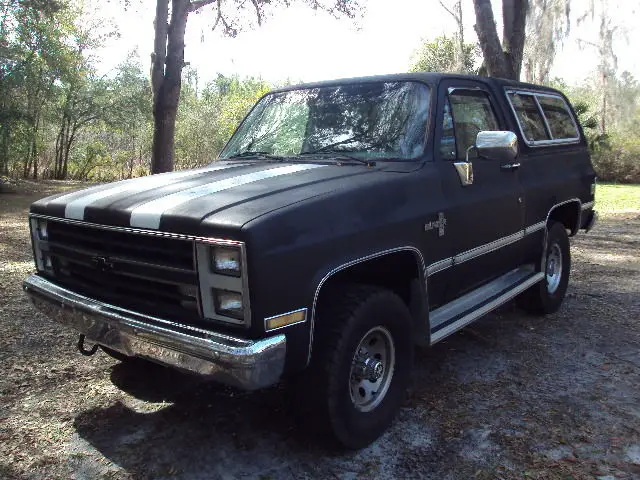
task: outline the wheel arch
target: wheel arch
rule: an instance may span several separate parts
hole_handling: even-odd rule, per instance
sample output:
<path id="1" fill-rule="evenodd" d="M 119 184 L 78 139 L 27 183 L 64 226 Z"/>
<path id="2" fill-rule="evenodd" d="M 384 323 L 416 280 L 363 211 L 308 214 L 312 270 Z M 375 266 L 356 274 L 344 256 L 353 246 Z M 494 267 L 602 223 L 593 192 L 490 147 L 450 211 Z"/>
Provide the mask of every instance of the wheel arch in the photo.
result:
<path id="1" fill-rule="evenodd" d="M 364 283 L 388 288 L 400 296 L 410 310 L 415 324 L 419 322 L 421 313 L 427 304 L 426 283 L 427 273 L 422 252 L 414 246 L 403 246 L 384 250 L 348 261 L 328 271 L 319 281 L 315 289 L 311 311 L 308 354 L 307 364 L 311 361 L 314 339 L 314 331 L 316 326 L 317 308 L 324 292 L 332 285 L 342 282 Z M 378 269 L 390 265 L 394 266 L 382 273 Z"/>
<path id="2" fill-rule="evenodd" d="M 550 221 L 554 221 L 562 223 L 566 229 L 570 231 L 570 236 L 574 236 L 579 231 L 581 220 L 582 202 L 577 198 L 573 198 L 557 204 L 550 209 L 545 223 L 548 225 Z"/>

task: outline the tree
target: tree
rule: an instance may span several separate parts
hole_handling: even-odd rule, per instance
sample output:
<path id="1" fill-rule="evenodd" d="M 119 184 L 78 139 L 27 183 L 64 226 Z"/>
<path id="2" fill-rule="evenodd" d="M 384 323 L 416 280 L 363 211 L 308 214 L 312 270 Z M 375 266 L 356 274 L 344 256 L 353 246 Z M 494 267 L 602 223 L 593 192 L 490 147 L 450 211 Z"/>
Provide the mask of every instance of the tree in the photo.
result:
<path id="1" fill-rule="evenodd" d="M 475 28 L 484 58 L 484 66 L 488 75 L 494 77 L 499 77 L 518 80 L 520 76 L 525 39 L 525 26 L 529 4 L 529 0 L 502 0 L 503 22 L 503 31 L 502 44 L 500 41 L 492 8 L 491 0 L 473 0 L 476 19 Z"/>
<path id="2" fill-rule="evenodd" d="M 526 27 L 526 36 L 523 65 L 525 80 L 532 83 L 547 83 L 558 46 L 566 39 L 570 32 L 570 0 L 530 0 L 530 8 L 527 16 Z"/>
<path id="3" fill-rule="evenodd" d="M 414 55 L 413 63 L 410 68 L 411 71 L 445 72 L 468 73 L 475 73 L 475 66 L 480 57 L 477 46 L 473 44 L 463 44 L 461 48 L 456 39 L 452 39 L 445 36 L 441 36 L 430 42 L 424 42 Z M 457 49 L 462 48 L 462 58 L 458 59 Z"/>
<path id="4" fill-rule="evenodd" d="M 0 174 L 8 175 L 11 158 L 19 158 L 23 160 L 23 175 L 27 177 L 32 167 L 34 179 L 38 176 L 37 162 L 39 129 L 42 123 L 42 112 L 54 95 L 54 83 L 61 78 L 68 49 L 63 39 L 69 25 L 68 9 L 58 2 L 41 0 L 10 0 L 0 4 L 0 169 Z"/>
<path id="5" fill-rule="evenodd" d="M 154 50 L 152 57 L 152 77 L 154 128 L 152 155 L 152 174 L 174 170 L 174 144 L 176 117 L 180 99 L 182 72 L 184 65 L 184 41 L 188 17 L 192 13 L 209 6 L 214 10 L 213 28 L 221 27 L 224 35 L 235 37 L 243 27 L 246 27 L 247 9 L 251 9 L 258 25 L 261 25 L 264 19 L 275 6 L 288 7 L 292 0 L 236 0 L 225 2 L 221 0 L 171 0 L 171 9 L 169 9 L 169 0 L 157 0 L 156 7 Z M 313 8 L 327 11 L 334 15 L 345 15 L 352 18 L 359 7 L 355 0 L 298 0 Z"/>
<path id="6" fill-rule="evenodd" d="M 600 134 L 607 135 L 607 122 L 609 115 L 608 108 L 611 101 L 611 85 L 614 85 L 617 71 L 617 58 L 614 48 L 614 41 L 615 37 L 620 31 L 619 26 L 614 24 L 613 20 L 610 15 L 610 4 L 609 0 L 600 0 L 597 2 L 591 1 L 590 5 L 586 12 L 578 20 L 579 23 L 586 21 L 590 16 L 592 21 L 599 21 L 599 32 L 597 42 L 593 42 L 579 39 L 580 47 L 588 46 L 597 49 L 599 61 L 597 71 L 600 78 L 601 105 L 599 114 L 600 120 Z"/>
<path id="7" fill-rule="evenodd" d="M 569 33 L 570 0 L 502 0 L 502 10 L 503 24 L 502 41 L 500 41 L 493 12 L 491 0 L 473 0 L 476 19 L 475 28 L 484 58 L 483 70 L 490 76 L 519 80 L 525 54 L 525 39 L 528 38 L 527 59 L 524 66 L 528 80 L 540 82 L 546 81 L 555 56 L 557 43 L 563 40 Z"/>
<path id="8" fill-rule="evenodd" d="M 455 51 L 456 70 L 451 70 L 460 73 L 469 73 L 467 66 L 467 46 L 464 41 L 464 29 L 462 9 L 462 0 L 456 0 L 450 8 L 446 3 L 440 0 L 441 5 L 452 17 L 456 23 L 457 30 L 454 37 L 456 46 Z"/>

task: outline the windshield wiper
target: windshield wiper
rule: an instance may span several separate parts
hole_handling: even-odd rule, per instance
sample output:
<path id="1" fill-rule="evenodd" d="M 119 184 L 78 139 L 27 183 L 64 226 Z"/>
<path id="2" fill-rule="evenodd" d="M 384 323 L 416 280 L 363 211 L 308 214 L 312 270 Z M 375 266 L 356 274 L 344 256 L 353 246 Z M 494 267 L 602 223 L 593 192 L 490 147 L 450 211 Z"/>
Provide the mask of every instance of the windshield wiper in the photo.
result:
<path id="1" fill-rule="evenodd" d="M 360 140 L 366 136 L 362 134 L 354 135 L 343 140 L 328 144 L 313 150 L 303 153 L 318 153 L 328 151 L 336 152 L 335 151 L 334 147 L 354 142 Z"/>
<path id="2" fill-rule="evenodd" d="M 247 151 L 249 150 L 236 154 L 226 158 L 227 160 L 231 159 L 240 158 L 265 158 L 269 159 L 282 161 L 286 159 L 285 157 L 271 154 L 271 153 L 263 151 Z"/>
<path id="3" fill-rule="evenodd" d="M 331 150 L 327 149 L 328 145 L 324 147 L 310 151 L 300 152 L 299 156 L 306 155 L 330 155 L 339 157 L 339 158 L 351 160 L 365 165 L 369 167 L 372 167 L 376 165 L 375 161 L 367 160 L 359 158 L 353 155 L 350 155 L 340 150 Z"/>

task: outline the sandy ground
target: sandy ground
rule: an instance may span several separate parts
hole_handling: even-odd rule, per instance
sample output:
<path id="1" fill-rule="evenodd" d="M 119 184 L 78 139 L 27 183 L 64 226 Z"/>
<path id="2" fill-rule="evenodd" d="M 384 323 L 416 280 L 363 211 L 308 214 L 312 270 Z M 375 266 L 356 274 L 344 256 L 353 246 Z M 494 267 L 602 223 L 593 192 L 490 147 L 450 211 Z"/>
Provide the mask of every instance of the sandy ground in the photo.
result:
<path id="1" fill-rule="evenodd" d="M 123 366 L 102 353 L 86 359 L 75 350 L 76 335 L 55 326 L 32 308 L 21 291 L 21 280 L 33 270 L 26 218 L 29 202 L 65 185 L 32 186 L 32 192 L 0 195 L 0 469 L 0 478 L 75 478 L 79 479 L 180 478 L 186 479 L 401 478 L 462 479 L 479 478 L 588 479 L 640 478 L 640 216 L 637 212 L 602 218 L 595 231 L 572 240 L 573 270 L 567 298 L 559 313 L 543 318 L 529 316 L 510 304 L 431 349 L 417 351 L 413 387 L 395 424 L 380 440 L 362 451 L 346 453 L 329 449 L 298 423 L 282 387 L 246 394 L 195 379 L 157 366 Z"/>

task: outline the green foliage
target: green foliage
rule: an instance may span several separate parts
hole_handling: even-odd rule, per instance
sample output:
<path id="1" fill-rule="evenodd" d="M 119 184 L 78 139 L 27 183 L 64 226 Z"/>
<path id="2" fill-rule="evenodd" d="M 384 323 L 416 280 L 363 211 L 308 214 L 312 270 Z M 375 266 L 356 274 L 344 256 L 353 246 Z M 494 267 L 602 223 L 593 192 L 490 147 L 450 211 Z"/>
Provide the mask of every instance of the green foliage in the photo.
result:
<path id="1" fill-rule="evenodd" d="M 591 151 L 592 158 L 599 180 L 607 182 L 632 183 L 640 183 L 640 84 L 629 72 L 624 72 L 620 77 L 612 79 L 609 92 L 602 91 L 597 78 L 588 79 L 579 87 L 570 87 L 560 79 L 554 79 L 549 82 L 550 86 L 561 90 L 569 97 L 575 110 Z M 605 130 L 603 131 L 603 117 L 602 100 L 606 92 L 608 101 L 604 121 Z"/>
<path id="2" fill-rule="evenodd" d="M 107 77 L 98 77 L 89 52 L 117 33 L 81 3 L 35 0 L 9 0 L 0 4 L 0 176 L 107 181 L 149 174 L 153 134 L 152 95 L 150 79 L 137 53 L 133 52 Z M 247 111 L 269 87 L 262 80 L 220 76 L 198 92 L 198 73 L 188 69 L 184 71 L 185 83 L 176 132 L 177 167 L 184 168 L 206 164 L 215 158 Z"/>
<path id="3" fill-rule="evenodd" d="M 596 208 L 599 213 L 613 213 L 636 212 L 640 211 L 640 185 L 625 185 L 603 184 L 598 184 L 596 188 Z"/>
<path id="4" fill-rule="evenodd" d="M 414 59 L 409 71 L 416 72 L 421 71 L 438 72 L 476 73 L 477 69 L 476 66 L 481 59 L 481 54 L 477 45 L 471 44 L 464 44 L 462 58 L 462 62 L 459 61 L 456 54 L 458 47 L 456 39 L 443 36 L 439 36 L 435 40 L 423 43 L 414 55 Z"/>
<path id="5" fill-rule="evenodd" d="M 202 92 L 197 95 L 193 84 L 188 82 L 183 88 L 176 126 L 176 168 L 188 168 L 204 165 L 215 159 L 248 111 L 262 95 L 268 91 L 270 86 L 262 80 L 250 78 L 241 81 L 237 76 L 227 77 L 219 75 L 216 80 L 207 84 Z"/>
<path id="6" fill-rule="evenodd" d="M 632 136 L 617 133 L 607 137 L 606 144 L 592 151 L 592 158 L 599 180 L 606 182 L 633 183 L 640 183 L 640 139 L 637 134 Z"/>

